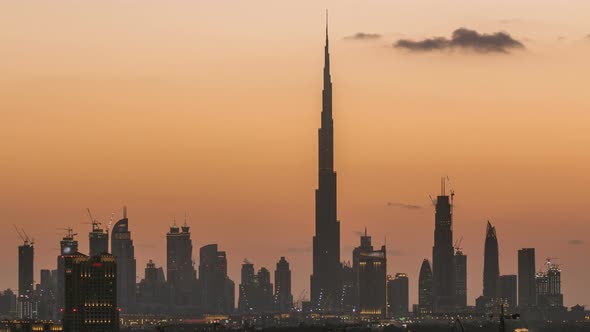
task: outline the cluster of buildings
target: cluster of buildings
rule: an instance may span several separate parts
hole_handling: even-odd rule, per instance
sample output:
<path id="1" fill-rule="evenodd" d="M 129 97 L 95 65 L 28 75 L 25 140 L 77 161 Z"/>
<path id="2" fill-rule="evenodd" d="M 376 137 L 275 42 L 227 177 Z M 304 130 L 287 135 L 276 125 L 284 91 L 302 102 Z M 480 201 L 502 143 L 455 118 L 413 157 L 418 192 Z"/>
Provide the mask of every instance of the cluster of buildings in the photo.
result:
<path id="1" fill-rule="evenodd" d="M 62 322 L 61 328 L 68 331 L 118 331 L 120 315 L 153 314 L 186 317 L 301 313 L 327 317 L 344 316 L 362 319 L 376 319 L 413 317 L 436 317 L 457 314 L 485 314 L 501 308 L 537 319 L 561 318 L 568 312 L 563 306 L 560 268 L 549 260 L 543 272 L 536 271 L 534 248 L 518 250 L 518 275 L 500 275 L 498 239 L 495 227 L 488 222 L 485 237 L 483 283 L 483 294 L 477 299 L 475 307 L 467 305 L 467 257 L 453 240 L 453 191 L 447 194 L 445 178 L 441 184 L 441 193 L 433 202 L 435 209 L 434 243 L 431 258 L 422 260 L 418 282 L 418 300 L 410 315 L 409 296 L 409 276 L 405 273 L 387 274 L 387 246 L 375 247 L 366 229 L 352 255 L 352 263 L 343 263 L 340 256 L 340 222 L 337 217 L 337 177 L 334 168 L 334 127 L 332 113 L 332 88 L 328 34 L 326 30 L 324 78 L 318 160 L 318 188 L 315 193 L 315 233 L 313 237 L 313 272 L 310 278 L 310 299 L 295 310 L 291 286 L 291 269 L 285 257 L 281 257 L 276 264 L 273 284 L 270 270 L 264 267 L 256 270 L 252 262 L 245 260 L 242 266 L 236 309 L 236 286 L 227 273 L 227 255 L 214 243 L 199 248 L 199 263 L 195 264 L 190 228 L 186 222 L 180 227 L 174 222 L 166 236 L 166 268 L 159 267 L 151 260 L 146 264 L 144 278 L 137 283 L 136 260 L 127 211 L 123 210 L 123 218 L 105 230 L 92 218 L 88 255 L 80 253 L 74 231 L 69 228 L 60 243 L 60 252 L 54 270 L 41 270 L 39 283 L 34 282 L 34 243 L 23 233 L 23 244 L 19 246 L 18 291 L 6 290 L 0 294 L 0 315 L 12 315 L 21 319 Z"/>

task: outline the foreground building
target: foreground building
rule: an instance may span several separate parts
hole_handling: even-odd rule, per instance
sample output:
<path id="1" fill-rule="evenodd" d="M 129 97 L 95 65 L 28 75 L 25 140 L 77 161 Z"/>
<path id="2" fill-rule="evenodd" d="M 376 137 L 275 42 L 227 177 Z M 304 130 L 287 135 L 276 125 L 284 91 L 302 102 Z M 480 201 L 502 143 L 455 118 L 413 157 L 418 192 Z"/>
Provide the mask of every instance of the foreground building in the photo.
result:
<path id="1" fill-rule="evenodd" d="M 386 248 L 384 244 L 380 250 L 374 250 L 370 252 L 365 251 L 360 253 L 358 259 L 358 274 L 357 278 L 358 282 L 359 306 L 359 314 L 363 316 L 379 318 L 386 318 L 387 314 L 387 271 Z"/>
<path id="2" fill-rule="evenodd" d="M 64 310 L 65 283 L 65 260 L 72 255 L 78 252 L 78 241 L 74 239 L 75 234 L 71 228 L 67 228 L 67 232 L 60 242 L 60 254 L 57 258 L 57 281 L 55 289 L 56 289 L 56 307 L 53 311 L 55 315 L 53 316 L 54 320 L 59 320 L 58 313 Z"/>
<path id="3" fill-rule="evenodd" d="M 117 272 L 116 258 L 112 255 L 105 253 L 98 256 L 90 257 L 79 253 L 75 253 L 65 258 L 65 305 L 63 313 L 63 330 L 70 332 L 114 332 L 119 331 L 119 311 L 117 305 L 117 284 L 116 280 Z"/>
<path id="4" fill-rule="evenodd" d="M 32 242 L 30 242 L 28 238 L 25 238 L 23 244 L 18 247 L 18 283 L 19 287 L 18 292 L 18 317 L 22 319 L 31 319 L 36 318 L 35 316 L 37 312 L 37 306 L 33 290 L 34 290 L 34 247 Z"/>

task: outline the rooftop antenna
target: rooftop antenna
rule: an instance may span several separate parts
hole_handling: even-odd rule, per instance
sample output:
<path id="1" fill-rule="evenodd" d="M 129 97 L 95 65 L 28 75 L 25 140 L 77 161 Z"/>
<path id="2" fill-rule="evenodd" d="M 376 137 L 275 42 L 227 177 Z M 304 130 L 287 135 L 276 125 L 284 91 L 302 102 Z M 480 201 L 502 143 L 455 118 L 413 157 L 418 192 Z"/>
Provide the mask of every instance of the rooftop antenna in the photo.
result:
<path id="1" fill-rule="evenodd" d="M 127 207 L 126 204 L 123 208 L 123 219 L 127 219 Z"/>

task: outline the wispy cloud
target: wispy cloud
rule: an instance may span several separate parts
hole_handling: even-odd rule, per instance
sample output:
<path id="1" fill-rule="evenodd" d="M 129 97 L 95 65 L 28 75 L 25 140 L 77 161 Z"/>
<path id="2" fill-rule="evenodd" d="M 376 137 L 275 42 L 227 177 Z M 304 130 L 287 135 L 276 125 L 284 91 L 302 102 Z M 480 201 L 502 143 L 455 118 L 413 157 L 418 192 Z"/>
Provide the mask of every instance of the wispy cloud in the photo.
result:
<path id="1" fill-rule="evenodd" d="M 345 37 L 344 39 L 351 40 L 373 40 L 381 38 L 381 35 L 376 33 L 369 33 L 359 32 L 355 34 L 350 36 Z"/>
<path id="2" fill-rule="evenodd" d="M 423 208 L 419 205 L 410 204 L 395 202 L 389 202 L 388 201 L 387 206 L 394 207 L 396 207 L 405 209 L 414 210 L 422 209 Z"/>
<path id="3" fill-rule="evenodd" d="M 481 53 L 507 53 L 511 49 L 521 49 L 525 47 L 523 43 L 515 39 L 509 34 L 505 32 L 498 32 L 491 34 L 485 34 L 472 30 L 464 28 L 460 28 L 454 31 L 450 39 L 445 37 L 434 37 L 421 40 L 400 39 L 393 45 L 396 48 L 417 52 L 440 51 L 444 50 L 459 49 L 475 51 Z"/>
<path id="4" fill-rule="evenodd" d="M 573 240 L 569 240 L 568 243 L 569 245 L 573 245 L 575 246 L 580 245 L 584 245 L 585 243 L 585 241 L 584 240 L 576 239 L 571 239 Z"/>

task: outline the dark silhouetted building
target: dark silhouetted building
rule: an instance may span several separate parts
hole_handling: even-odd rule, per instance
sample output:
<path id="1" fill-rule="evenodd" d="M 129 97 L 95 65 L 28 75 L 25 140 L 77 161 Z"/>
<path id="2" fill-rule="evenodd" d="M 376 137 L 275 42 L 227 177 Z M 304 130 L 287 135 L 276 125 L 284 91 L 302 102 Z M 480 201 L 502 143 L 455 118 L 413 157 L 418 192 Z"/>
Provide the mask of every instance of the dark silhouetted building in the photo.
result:
<path id="1" fill-rule="evenodd" d="M 18 283 L 19 287 L 18 292 L 18 314 L 19 318 L 30 319 L 35 318 L 34 314 L 37 310 L 33 292 L 34 288 L 34 248 L 33 243 L 28 240 L 27 237 L 22 245 L 18 247 Z"/>
<path id="2" fill-rule="evenodd" d="M 497 297 L 498 293 L 498 280 L 500 275 L 499 268 L 499 258 L 498 243 L 495 226 L 494 228 L 488 220 L 486 231 L 486 235 L 484 253 L 484 263 L 483 286 L 483 295 L 485 298 L 492 299 Z"/>
<path id="3" fill-rule="evenodd" d="M 92 257 L 77 253 L 65 257 L 65 305 L 63 315 L 63 321 L 64 331 L 73 332 L 112 332 L 119 331 L 119 311 L 117 305 L 116 260 L 114 256 L 106 253 Z"/>
<path id="4" fill-rule="evenodd" d="M 388 281 L 388 312 L 390 317 L 407 317 L 409 313 L 409 281 L 407 275 L 404 273 L 397 273 L 394 278 L 390 278 Z"/>
<path id="5" fill-rule="evenodd" d="M 372 237 L 368 236 L 366 226 L 365 228 L 364 235 L 361 235 L 360 240 L 360 246 L 353 249 L 352 258 L 353 282 L 353 294 L 356 312 L 360 307 L 360 297 L 359 274 L 359 269 L 360 255 L 363 253 L 370 253 L 374 251 L 374 249 L 371 243 L 371 238 Z"/>
<path id="6" fill-rule="evenodd" d="M 9 315 L 15 312 L 16 310 L 17 297 L 15 293 L 10 289 L 6 289 L 5 291 L 1 292 L 0 293 L 0 315 Z"/>
<path id="7" fill-rule="evenodd" d="M 123 218 L 114 225 L 111 235 L 111 254 L 116 257 L 117 263 L 117 302 L 124 312 L 132 311 L 135 309 L 136 291 L 136 262 L 134 254 L 134 247 L 129 228 L 129 221 L 127 217 L 127 210 L 124 206 L 123 214 Z"/>
<path id="8" fill-rule="evenodd" d="M 517 304 L 517 275 L 503 275 L 499 277 L 498 289 L 499 287 L 499 296 L 502 300 L 508 307 L 510 309 L 516 308 Z"/>
<path id="9" fill-rule="evenodd" d="M 273 310 L 273 285 L 271 281 L 270 273 L 268 269 L 264 267 L 261 267 L 257 274 L 258 289 L 257 302 L 257 307 L 259 312 L 269 312 Z"/>
<path id="10" fill-rule="evenodd" d="M 41 320 L 51 320 L 55 318 L 56 313 L 54 313 L 55 307 L 55 286 L 57 282 L 56 278 L 57 276 L 57 271 L 53 270 L 42 269 L 40 272 L 40 283 L 38 286 L 38 318 Z"/>
<path id="11" fill-rule="evenodd" d="M 467 256 L 459 249 L 457 249 L 454 259 L 455 259 L 455 295 L 456 293 L 455 302 L 455 306 L 457 311 L 464 311 L 467 307 Z"/>
<path id="12" fill-rule="evenodd" d="M 74 239 L 75 234 L 71 228 L 67 228 L 67 232 L 60 242 L 60 254 L 57 259 L 57 281 L 55 289 L 56 289 L 56 301 L 57 307 L 54 311 L 56 316 L 55 315 L 54 319 L 58 320 L 58 313 L 62 311 L 64 307 L 65 271 L 65 259 L 70 256 L 78 252 L 78 241 Z"/>
<path id="13" fill-rule="evenodd" d="M 376 250 L 369 252 L 360 252 L 358 259 L 358 278 L 359 300 L 359 315 L 380 318 L 385 318 L 387 314 L 387 274 L 386 247 L 382 246 L 380 250 Z"/>
<path id="14" fill-rule="evenodd" d="M 337 217 L 337 197 L 336 174 L 334 170 L 334 136 L 332 112 L 332 84 L 331 80 L 328 36 L 326 27 L 325 63 L 323 76 L 324 84 L 322 99 L 321 126 L 318 139 L 319 149 L 319 161 L 318 188 L 315 194 L 316 207 L 315 226 L 315 235 L 313 239 L 313 273 L 310 279 L 311 287 L 311 300 L 314 311 L 340 311 L 341 287 L 340 238 L 340 224 Z"/>
<path id="15" fill-rule="evenodd" d="M 141 309 L 141 313 L 160 313 L 171 307 L 164 307 L 169 305 L 168 291 L 164 274 L 164 271 L 162 267 L 156 267 L 155 263 L 151 260 L 149 260 L 144 271 L 145 278 L 140 281 L 138 288 L 137 299 L 137 304 Z"/>
<path id="16" fill-rule="evenodd" d="M 433 283 L 433 311 L 439 313 L 446 313 L 453 312 L 455 308 L 454 304 L 455 294 L 455 278 L 454 255 L 452 222 L 452 201 L 454 194 L 452 191 L 450 197 L 446 195 L 445 184 L 445 179 L 441 179 L 441 195 L 437 197 L 436 206 L 434 240 L 432 269 Z"/>
<path id="17" fill-rule="evenodd" d="M 255 301 L 257 289 L 257 278 L 255 274 L 255 270 L 253 264 L 247 260 L 244 260 L 241 270 L 241 282 L 239 286 L 238 311 L 243 314 L 252 313 L 257 310 Z"/>
<path id="18" fill-rule="evenodd" d="M 94 221 L 92 223 L 92 230 L 89 234 L 89 253 L 91 257 L 99 255 L 103 253 L 108 253 L 108 233 L 103 230 L 98 222 Z"/>
<path id="19" fill-rule="evenodd" d="M 344 313 L 353 313 L 357 307 L 355 291 L 355 274 L 352 266 L 350 261 L 346 262 L 341 262 L 341 279 L 342 287 L 341 308 Z"/>
<path id="20" fill-rule="evenodd" d="M 218 251 L 218 244 L 211 244 L 200 248 L 199 279 L 202 289 L 202 305 L 205 312 L 213 314 L 229 314 L 234 311 L 235 295 L 234 296 L 235 288 L 234 282 L 227 276 L 227 262 L 226 253 L 222 251 Z"/>
<path id="21" fill-rule="evenodd" d="M 429 261 L 426 259 L 424 259 L 421 266 L 420 270 L 419 279 L 419 292 L 418 297 L 419 301 L 418 306 L 418 314 L 431 314 L 433 311 L 433 277 L 431 267 Z"/>
<path id="22" fill-rule="evenodd" d="M 186 222 L 180 229 L 175 223 L 167 234 L 167 277 L 168 285 L 170 289 L 174 304 L 183 305 L 187 305 L 194 304 L 195 294 L 197 282 L 196 272 L 193 263 L 193 248 L 190 233 L 190 229 Z"/>
<path id="23" fill-rule="evenodd" d="M 524 248 L 518 251 L 518 302 L 519 307 L 528 307 L 536 305 L 536 291 L 535 276 L 536 272 L 535 267 L 535 248 Z"/>
<path id="24" fill-rule="evenodd" d="M 291 272 L 289 264 L 285 257 L 281 257 L 279 261 L 277 262 L 275 272 L 275 278 L 274 307 L 276 311 L 282 313 L 286 313 L 290 312 L 293 307 L 293 298 L 291 288 Z"/>

